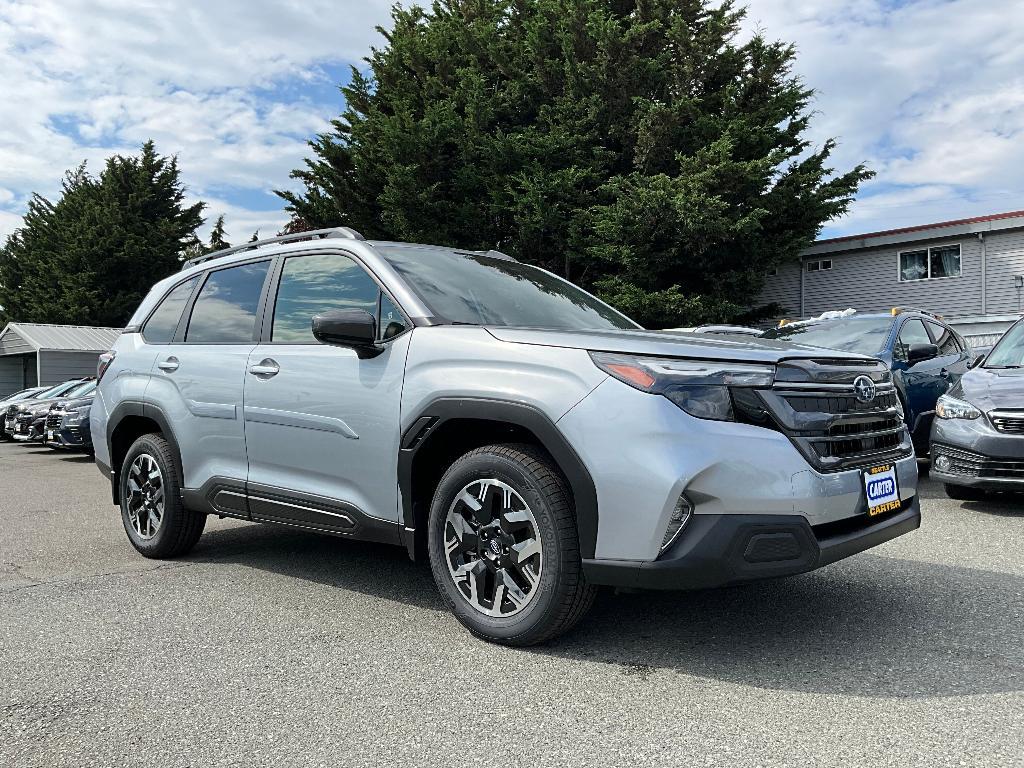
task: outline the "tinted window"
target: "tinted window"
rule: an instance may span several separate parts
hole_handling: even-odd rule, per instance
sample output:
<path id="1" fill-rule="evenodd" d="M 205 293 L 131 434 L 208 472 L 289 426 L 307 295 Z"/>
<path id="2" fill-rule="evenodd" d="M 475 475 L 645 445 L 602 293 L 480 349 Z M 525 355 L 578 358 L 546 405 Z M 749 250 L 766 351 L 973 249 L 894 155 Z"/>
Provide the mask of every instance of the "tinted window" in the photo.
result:
<path id="1" fill-rule="evenodd" d="M 637 329 L 637 325 L 615 310 L 572 284 L 542 270 L 504 258 L 472 253 L 462 253 L 439 248 L 398 246 L 376 246 L 435 315 L 449 322 L 479 325 L 515 326 L 573 330 L 596 329 Z"/>
<path id="2" fill-rule="evenodd" d="M 938 346 L 940 355 L 958 355 L 961 351 L 957 339 L 951 330 L 937 323 L 929 322 L 928 325 L 935 339 L 934 343 Z"/>
<path id="3" fill-rule="evenodd" d="M 150 317 L 143 330 L 143 335 L 146 341 L 156 343 L 166 343 L 172 340 L 183 309 L 198 279 L 196 276 L 175 287 L 163 300 Z"/>
<path id="4" fill-rule="evenodd" d="M 913 344 L 931 344 L 932 342 L 928 334 L 922 321 L 918 319 L 909 319 L 902 325 L 894 354 L 896 359 L 905 361 L 908 357 L 909 348 Z"/>
<path id="5" fill-rule="evenodd" d="M 337 254 L 319 254 L 287 258 L 283 268 L 274 311 L 272 342 L 317 343 L 312 334 L 311 325 L 313 316 L 328 310 L 363 309 L 376 317 L 380 290 L 376 282 L 353 259 Z"/>
<path id="6" fill-rule="evenodd" d="M 781 339 L 808 345 L 868 355 L 876 355 L 885 347 L 892 325 L 892 317 L 851 317 L 808 323 L 797 323 L 766 331 L 763 337 L 771 339 Z"/>
<path id="7" fill-rule="evenodd" d="M 258 304 L 269 262 L 265 261 L 211 272 L 198 296 L 190 318 L 186 335 L 186 343 L 237 343 L 252 342 Z"/>

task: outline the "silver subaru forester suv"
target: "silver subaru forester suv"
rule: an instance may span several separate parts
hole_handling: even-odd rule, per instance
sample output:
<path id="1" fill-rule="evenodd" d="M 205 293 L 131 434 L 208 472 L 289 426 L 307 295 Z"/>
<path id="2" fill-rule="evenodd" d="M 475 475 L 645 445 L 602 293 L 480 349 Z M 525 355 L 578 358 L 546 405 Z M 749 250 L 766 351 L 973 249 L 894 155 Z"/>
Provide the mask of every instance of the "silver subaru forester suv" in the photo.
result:
<path id="1" fill-rule="evenodd" d="M 512 645 L 538 644 L 565 631 L 583 616 L 598 587 L 682 589 L 716 586 L 809 571 L 916 529 L 920 523 L 915 458 L 886 366 L 871 358 L 744 337 L 650 332 L 567 281 L 498 253 L 366 240 L 343 227 L 252 243 L 189 262 L 181 272 L 155 285 L 111 351 L 101 357 L 91 423 L 97 464 L 108 477 L 130 541 L 146 557 L 178 557 L 194 547 L 210 514 L 404 546 L 412 558 L 429 560 L 439 591 L 460 622 L 480 638 Z"/>

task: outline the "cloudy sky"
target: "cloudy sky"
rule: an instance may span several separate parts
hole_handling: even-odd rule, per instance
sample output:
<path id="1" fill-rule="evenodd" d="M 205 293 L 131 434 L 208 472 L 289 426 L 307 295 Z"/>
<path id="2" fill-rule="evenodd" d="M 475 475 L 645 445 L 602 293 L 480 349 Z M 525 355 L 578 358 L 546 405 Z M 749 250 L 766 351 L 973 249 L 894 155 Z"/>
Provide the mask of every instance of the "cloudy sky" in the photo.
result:
<path id="1" fill-rule="evenodd" d="M 190 193 L 209 203 L 208 215 L 226 214 L 230 240 L 246 239 L 254 230 L 273 235 L 285 220 L 272 189 L 288 185 L 287 175 L 307 153 L 305 142 L 342 109 L 337 85 L 380 38 L 373 27 L 387 22 L 390 0 L 289 0 L 280 2 L 117 0 L 0 0 L 0 239 L 16 227 L 31 192 L 54 195 L 64 170 L 85 159 L 96 169 L 111 152 L 131 152 L 151 137 L 161 152 L 178 154 Z M 748 27 L 799 46 L 798 72 L 819 91 L 812 139 L 839 138 L 836 166 L 843 170 L 863 160 L 878 173 L 848 215 L 826 227 L 825 237 L 1024 208 L 1024 0 L 750 0 Z"/>

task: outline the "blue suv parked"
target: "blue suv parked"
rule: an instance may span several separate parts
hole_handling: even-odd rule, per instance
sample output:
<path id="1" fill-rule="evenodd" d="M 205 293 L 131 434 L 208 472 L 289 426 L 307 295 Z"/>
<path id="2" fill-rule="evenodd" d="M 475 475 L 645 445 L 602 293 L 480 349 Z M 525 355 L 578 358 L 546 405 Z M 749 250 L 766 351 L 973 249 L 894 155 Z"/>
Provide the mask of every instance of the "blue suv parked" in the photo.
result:
<path id="1" fill-rule="evenodd" d="M 925 311 L 894 308 L 890 313 L 829 313 L 819 318 L 786 323 L 765 333 L 765 338 L 782 339 L 828 348 L 871 355 L 884 361 L 892 371 L 902 409 L 918 455 L 927 456 L 930 432 L 938 398 L 957 382 L 970 366 L 974 356 L 965 340 L 938 316 Z"/>

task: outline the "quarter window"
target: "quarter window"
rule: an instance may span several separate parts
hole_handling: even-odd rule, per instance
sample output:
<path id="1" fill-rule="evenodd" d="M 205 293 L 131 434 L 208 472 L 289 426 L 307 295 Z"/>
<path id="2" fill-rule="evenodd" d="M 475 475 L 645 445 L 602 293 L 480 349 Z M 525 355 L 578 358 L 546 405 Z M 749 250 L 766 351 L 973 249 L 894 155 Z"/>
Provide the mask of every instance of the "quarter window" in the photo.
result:
<path id="1" fill-rule="evenodd" d="M 215 271 L 210 273 L 197 298 L 189 322 L 185 340 L 189 343 L 241 343 L 253 341 L 257 308 L 270 261 L 263 261 Z"/>
<path id="2" fill-rule="evenodd" d="M 390 338 L 405 329 L 405 322 L 397 308 L 382 296 L 379 286 L 359 264 L 349 257 L 338 254 L 316 254 L 287 258 L 284 264 L 275 305 L 271 341 L 276 342 L 317 344 L 311 329 L 313 316 L 329 310 L 363 309 L 378 319 L 378 327 L 384 338 Z M 387 336 L 387 324 L 402 325 Z M 379 303 L 386 302 L 387 310 L 381 309 L 379 314 Z"/>
<path id="3" fill-rule="evenodd" d="M 959 277 L 961 273 L 961 248 L 959 244 L 899 252 L 899 269 L 900 281 L 911 281 L 952 277 Z"/>
<path id="4" fill-rule="evenodd" d="M 198 280 L 197 276 L 178 285 L 168 293 L 147 321 L 143 330 L 143 336 L 148 343 L 168 343 L 172 341 L 183 310 Z"/>

